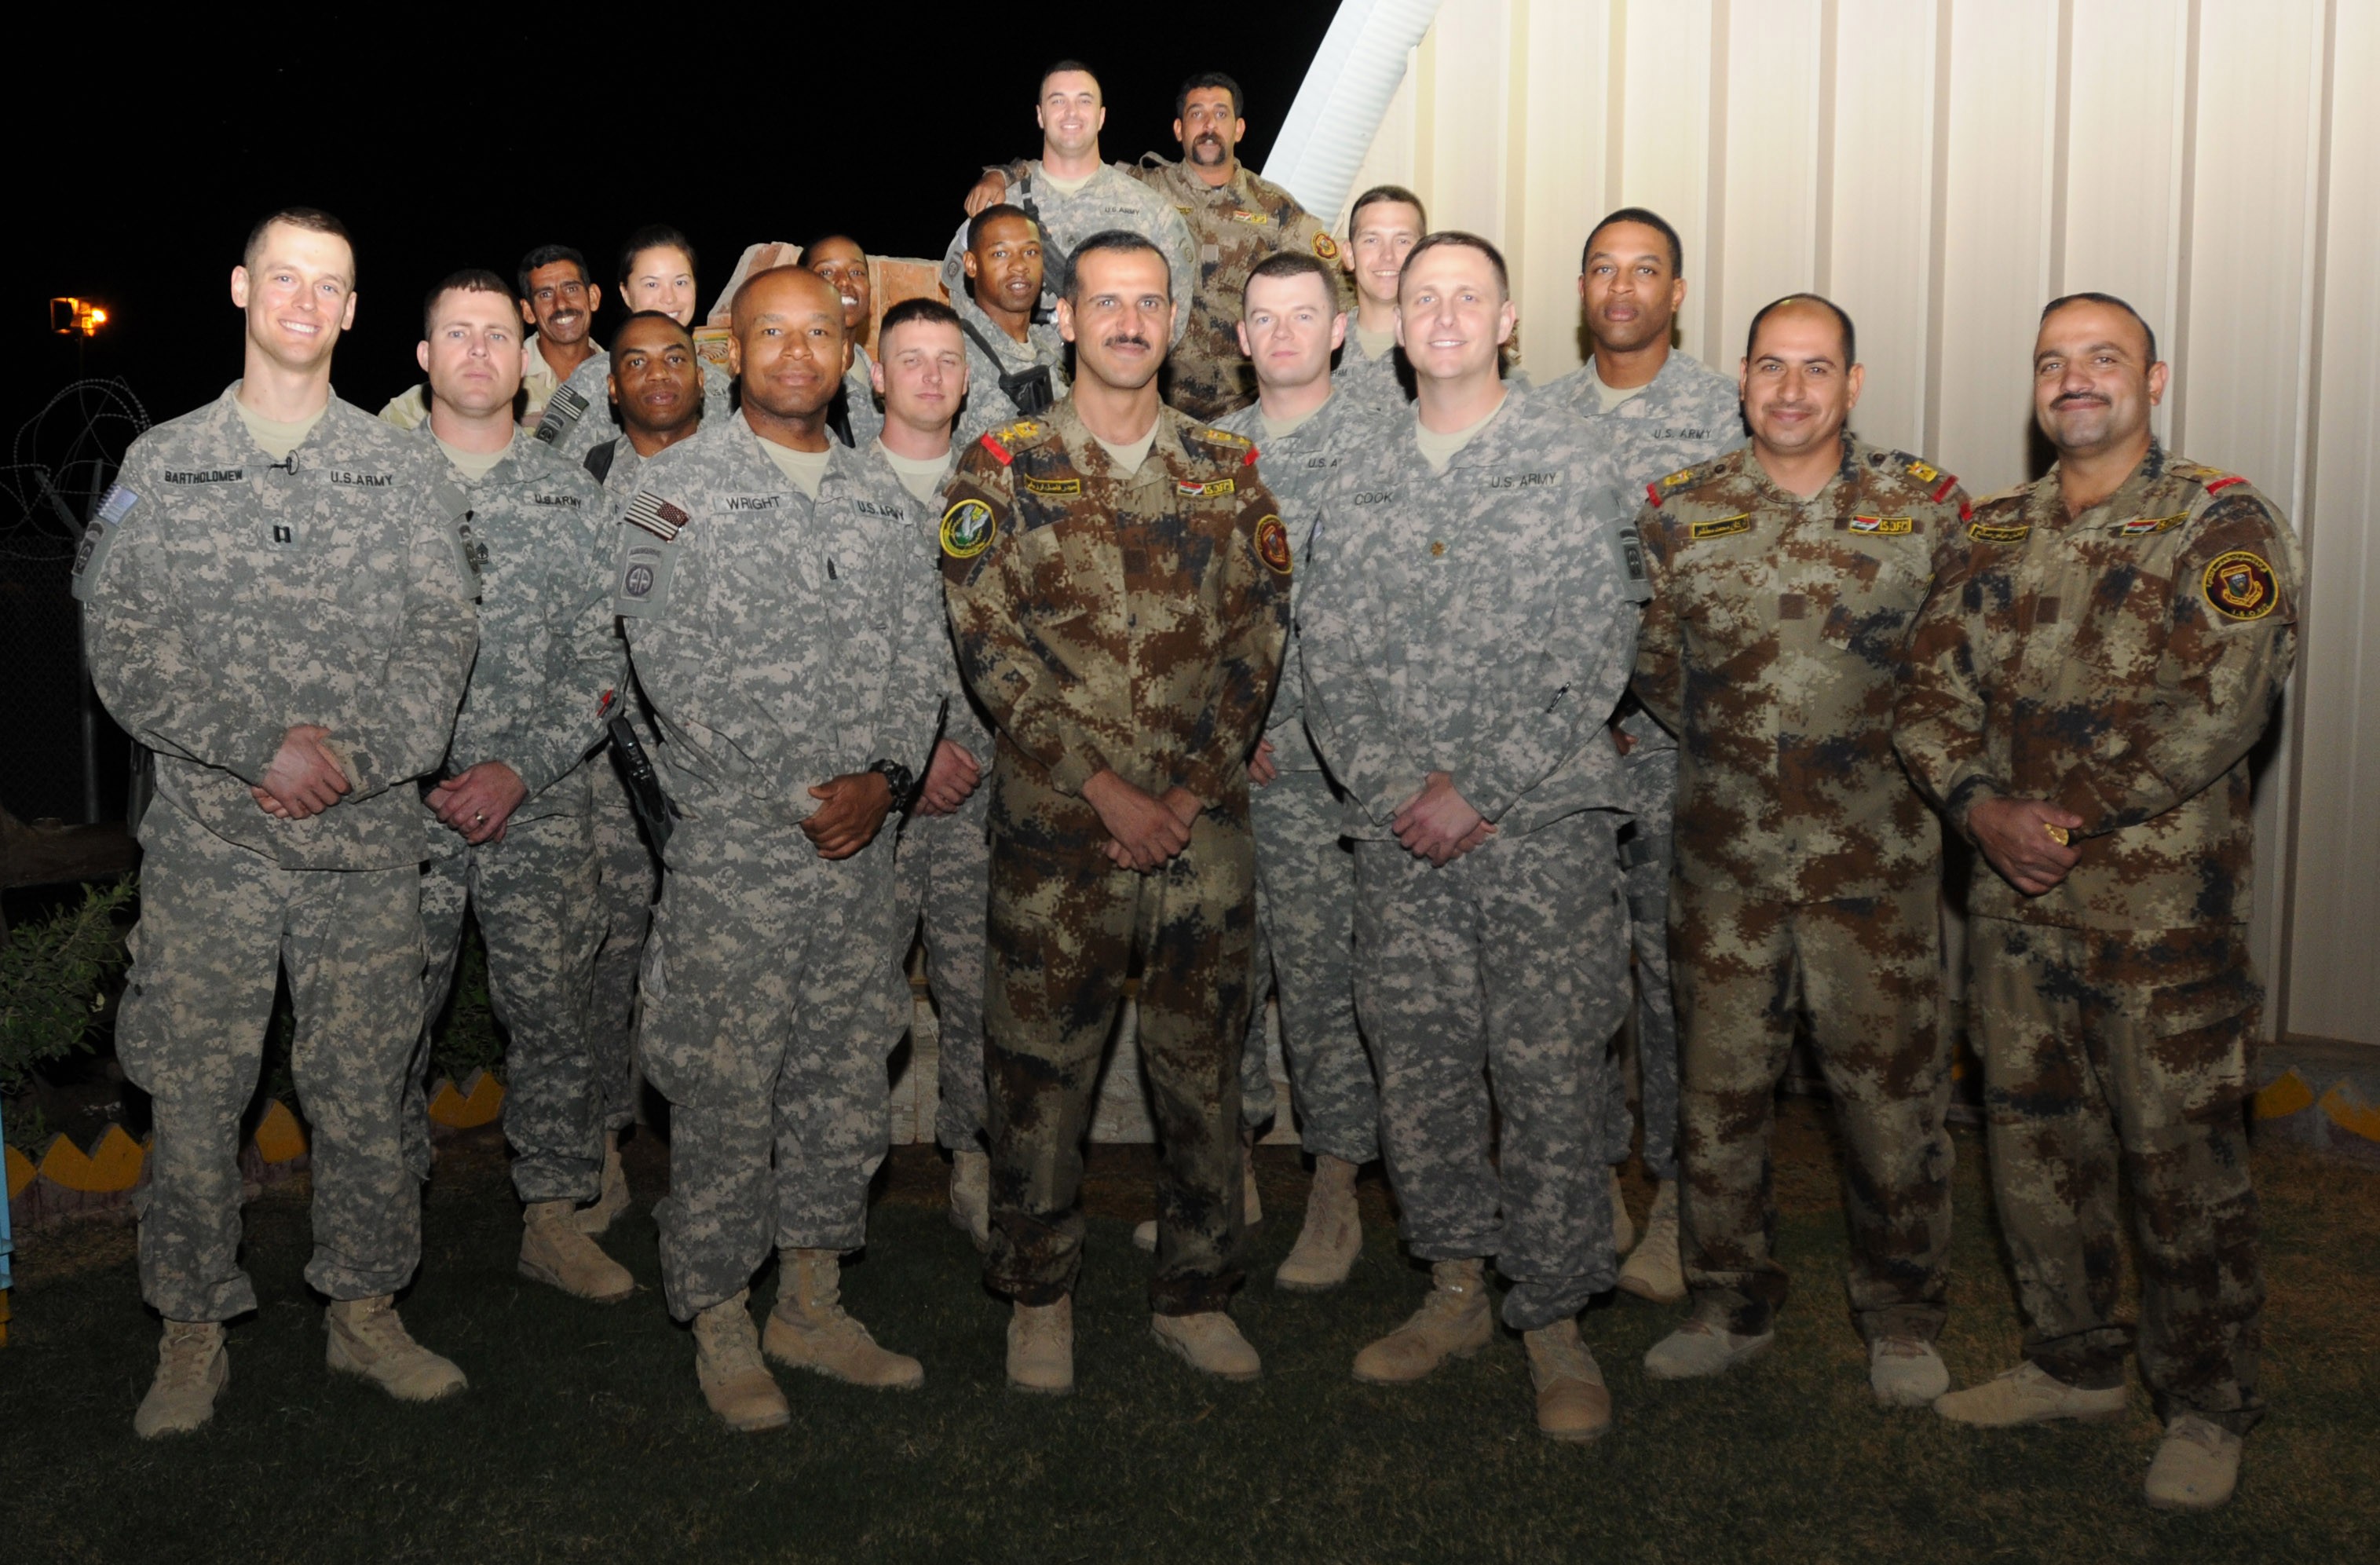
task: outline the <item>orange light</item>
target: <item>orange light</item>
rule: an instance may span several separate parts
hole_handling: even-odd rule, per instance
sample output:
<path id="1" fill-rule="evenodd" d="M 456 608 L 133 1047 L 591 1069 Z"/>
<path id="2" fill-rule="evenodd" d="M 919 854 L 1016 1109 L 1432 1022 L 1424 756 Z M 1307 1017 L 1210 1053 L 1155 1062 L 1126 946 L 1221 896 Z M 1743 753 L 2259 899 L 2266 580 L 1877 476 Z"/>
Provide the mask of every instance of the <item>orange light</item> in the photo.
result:
<path id="1" fill-rule="evenodd" d="M 60 334 L 79 334 L 91 337 L 110 319 L 106 310 L 79 297 L 66 297 L 51 299 L 54 331 Z"/>

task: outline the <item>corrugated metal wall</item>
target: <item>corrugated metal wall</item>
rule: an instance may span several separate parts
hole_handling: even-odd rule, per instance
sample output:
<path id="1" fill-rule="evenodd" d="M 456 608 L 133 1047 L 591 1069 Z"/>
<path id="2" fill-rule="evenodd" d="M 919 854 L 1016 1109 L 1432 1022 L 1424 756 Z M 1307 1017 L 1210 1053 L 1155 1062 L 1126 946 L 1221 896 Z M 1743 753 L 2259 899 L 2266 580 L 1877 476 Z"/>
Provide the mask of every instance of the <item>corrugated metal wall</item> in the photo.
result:
<path id="1" fill-rule="evenodd" d="M 1524 363 L 1540 380 L 1578 363 L 1577 256 L 1593 219 L 1618 204 L 1651 205 L 1674 222 L 1688 249 L 1683 348 L 1732 373 L 1751 313 L 1770 297 L 1803 287 L 1829 294 L 1857 319 L 1868 378 L 1858 421 L 1868 437 L 1927 455 L 1983 494 L 2027 477 L 2030 347 L 2041 303 L 2088 287 L 2123 294 L 2156 325 L 2176 382 L 2157 425 L 2173 450 L 2244 473 L 2290 511 L 2309 560 L 2305 637 L 2287 721 L 2260 771 L 2257 952 L 2275 996 L 2269 1022 L 2290 1034 L 2380 1043 L 2380 520 L 2369 500 L 2380 479 L 2380 9 L 2374 0 L 1444 0 L 1354 184 L 1409 183 L 1430 203 L 1433 224 L 1478 230 L 1504 245 L 1515 271 Z"/>

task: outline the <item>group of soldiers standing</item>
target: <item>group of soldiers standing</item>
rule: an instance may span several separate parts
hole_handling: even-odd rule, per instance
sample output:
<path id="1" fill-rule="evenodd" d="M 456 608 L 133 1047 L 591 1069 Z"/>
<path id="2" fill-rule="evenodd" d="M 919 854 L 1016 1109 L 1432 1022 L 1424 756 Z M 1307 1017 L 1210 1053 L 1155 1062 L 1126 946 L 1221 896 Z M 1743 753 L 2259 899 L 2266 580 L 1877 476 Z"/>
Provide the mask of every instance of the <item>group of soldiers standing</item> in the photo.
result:
<path id="1" fill-rule="evenodd" d="M 120 1057 L 156 1110 L 140 1243 L 143 1293 L 165 1322 L 142 1435 L 198 1428 L 229 1375 L 223 1323 L 248 1311 L 235 1143 L 280 971 L 296 1008 L 295 1079 L 314 1131 L 313 1286 L 330 1298 L 328 1362 L 412 1400 L 461 1390 L 463 1371 L 408 1335 L 394 1306 L 419 1263 L 426 1042 L 475 911 L 506 1055 L 523 1274 L 597 1302 L 635 1288 L 597 1241 L 629 1199 L 617 1148 L 640 1074 L 672 1105 L 661 1272 L 711 1410 L 736 1430 L 789 1421 L 769 1358 L 872 1387 L 923 1383 L 839 1302 L 889 1136 L 886 1067 L 911 1012 L 904 964 L 920 931 L 941 1025 L 941 1115 L 953 1213 L 1010 1301 L 1010 1384 L 1070 1390 L 1084 1135 L 1129 972 L 1161 1153 L 1148 1298 L 1157 1344 L 1226 1380 L 1262 1370 L 1228 1311 L 1254 1202 L 1248 1147 L 1273 1115 L 1263 1015 L 1275 997 L 1312 1187 L 1280 1287 L 1335 1288 L 1361 1251 L 1355 1171 L 1379 1158 L 1430 1288 L 1414 1316 L 1355 1355 L 1358 1378 L 1403 1384 L 1492 1342 L 1491 1267 L 1550 1438 L 1593 1439 L 1613 1418 L 1579 1315 L 1612 1287 L 1692 1309 L 1644 1360 L 1658 1380 L 1724 1373 L 1768 1347 L 1788 1280 L 1771 1254 L 1771 1101 L 1798 1033 L 1826 1076 L 1845 1153 L 1851 1300 L 1876 1401 L 1985 1425 L 2119 1413 L 2132 1333 L 2115 1317 L 2122 1184 L 2144 1265 L 2140 1365 L 2168 1427 L 2146 1491 L 2167 1508 L 2221 1504 L 2255 1418 L 2263 1280 L 2240 1114 L 2260 997 L 2243 950 L 2251 858 L 2247 761 L 2290 669 L 2298 582 L 2289 527 L 2243 479 L 2165 453 L 2148 428 L 2168 377 L 2146 322 L 2102 294 L 2053 300 L 2034 343 L 2035 416 L 2060 459 L 2038 482 L 1976 502 L 1939 466 L 1850 431 L 1864 377 L 1848 313 L 1806 293 L 1761 310 L 1733 381 L 1671 351 L 1686 257 L 1658 213 L 1622 208 L 1588 236 L 1580 281 L 1591 361 L 1534 388 L 1507 363 L 1516 321 L 1502 255 L 1391 186 L 1358 197 L 1342 238 L 1240 165 L 1237 85 L 1195 76 L 1176 100 L 1181 160 L 1104 164 L 1097 78 L 1064 61 L 1039 82 L 1040 157 L 985 173 L 942 268 L 950 296 L 874 310 L 862 247 L 832 234 L 735 288 L 724 372 L 696 351 L 694 248 L 674 229 L 639 229 L 616 267 L 630 315 L 606 353 L 590 339 L 599 282 L 565 246 L 445 279 L 424 305 L 421 394 L 374 420 L 330 394 L 331 351 L 356 310 L 354 250 L 334 218 L 288 208 L 258 225 L 231 280 L 248 325 L 242 381 L 135 443 L 75 565 L 100 694 L 157 764 Z M 1968 1022 L 1985 1062 L 1994 1184 L 2028 1327 L 2019 1368 L 1957 1391 L 1940 1357 L 1951 1168 L 1938 907 L 1945 825 L 1974 845 Z M 1643 1163 L 1658 1191 L 1638 1243 L 1617 1171 L 1638 1141 L 1614 1043 L 1633 1008 Z M 763 1328 L 747 1295 L 773 1250 L 781 1280 Z"/>

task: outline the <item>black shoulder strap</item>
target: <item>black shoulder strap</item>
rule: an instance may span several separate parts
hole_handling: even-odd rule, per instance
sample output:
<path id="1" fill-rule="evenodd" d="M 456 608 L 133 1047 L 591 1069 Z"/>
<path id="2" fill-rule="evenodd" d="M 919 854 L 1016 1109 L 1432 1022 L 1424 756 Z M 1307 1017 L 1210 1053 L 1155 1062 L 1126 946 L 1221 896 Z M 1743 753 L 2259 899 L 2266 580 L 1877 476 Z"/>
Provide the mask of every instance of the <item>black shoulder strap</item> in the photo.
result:
<path id="1" fill-rule="evenodd" d="M 616 442 L 604 442 L 589 448 L 583 458 L 583 466 L 599 484 L 605 483 L 616 455 Z"/>

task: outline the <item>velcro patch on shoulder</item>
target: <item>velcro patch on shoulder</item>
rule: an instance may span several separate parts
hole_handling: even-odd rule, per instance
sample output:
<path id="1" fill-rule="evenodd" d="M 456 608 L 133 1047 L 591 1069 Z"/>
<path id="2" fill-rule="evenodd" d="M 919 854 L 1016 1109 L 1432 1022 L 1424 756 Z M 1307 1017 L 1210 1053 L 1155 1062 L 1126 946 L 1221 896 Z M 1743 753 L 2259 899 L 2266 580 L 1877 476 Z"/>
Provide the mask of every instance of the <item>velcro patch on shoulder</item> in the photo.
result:
<path id="1" fill-rule="evenodd" d="M 1745 513 L 1727 517 L 1691 523 L 1689 528 L 1690 540 L 1697 541 L 1734 536 L 1750 532 L 1753 525 L 1749 514 Z"/>
<path id="2" fill-rule="evenodd" d="M 1258 520 L 1255 540 L 1257 552 L 1265 564 L 1279 575 L 1289 576 L 1293 571 L 1293 553 L 1285 526 L 1277 516 L 1269 514 Z"/>
<path id="3" fill-rule="evenodd" d="M 675 540 L 691 519 L 687 512 L 650 491 L 640 491 L 626 507 L 625 520 L 667 542 Z"/>
<path id="4" fill-rule="evenodd" d="M 2208 564 L 2201 580 L 2206 602 L 2220 614 L 2236 621 L 2252 621 L 2268 615 L 2278 600 L 2277 581 L 2269 562 L 2254 552 L 2241 550 L 2225 552 Z"/>
<path id="5" fill-rule="evenodd" d="M 2022 523 L 2005 525 L 1979 522 L 1972 522 L 1967 530 L 1971 540 L 1980 542 L 2004 544 L 2020 542 L 2028 538 L 2031 530 L 2030 524 Z"/>
<path id="6" fill-rule="evenodd" d="M 996 531 L 994 512 L 982 499 L 969 498 L 957 502 L 946 510 L 940 524 L 939 538 L 942 552 L 952 560 L 965 561 L 979 555 L 990 546 Z"/>
<path id="7" fill-rule="evenodd" d="M 1329 234 L 1318 232 L 1314 237 L 1312 248 L 1316 257 L 1327 261 L 1338 260 L 1340 248 Z"/>

